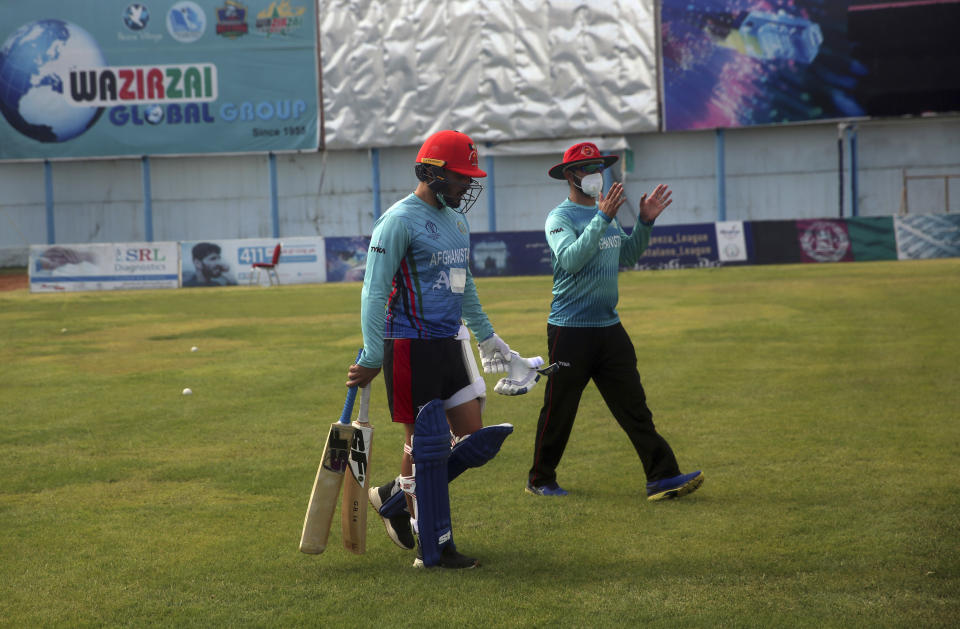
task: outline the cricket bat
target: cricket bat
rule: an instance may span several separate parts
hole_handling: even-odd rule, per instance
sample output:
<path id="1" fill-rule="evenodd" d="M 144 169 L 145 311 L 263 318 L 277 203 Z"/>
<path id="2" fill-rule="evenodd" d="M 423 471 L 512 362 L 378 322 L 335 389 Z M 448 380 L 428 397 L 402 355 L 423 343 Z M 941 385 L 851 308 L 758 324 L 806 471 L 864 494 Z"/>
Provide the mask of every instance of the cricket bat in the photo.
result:
<path id="1" fill-rule="evenodd" d="M 322 457 L 312 490 L 306 514 L 299 548 L 301 552 L 309 554 L 320 554 L 325 550 L 345 471 L 348 465 L 350 448 L 352 441 L 354 429 L 349 422 L 357 392 L 357 387 L 350 387 L 339 421 L 332 424 L 324 447 Z"/>
<path id="2" fill-rule="evenodd" d="M 369 422 L 369 408 L 370 384 L 360 390 L 360 400 L 357 420 L 352 423 L 353 433 L 349 458 L 349 471 L 345 475 L 341 507 L 342 542 L 345 548 L 356 554 L 365 553 L 368 491 L 370 484 L 369 477 L 371 460 L 373 429 Z"/>

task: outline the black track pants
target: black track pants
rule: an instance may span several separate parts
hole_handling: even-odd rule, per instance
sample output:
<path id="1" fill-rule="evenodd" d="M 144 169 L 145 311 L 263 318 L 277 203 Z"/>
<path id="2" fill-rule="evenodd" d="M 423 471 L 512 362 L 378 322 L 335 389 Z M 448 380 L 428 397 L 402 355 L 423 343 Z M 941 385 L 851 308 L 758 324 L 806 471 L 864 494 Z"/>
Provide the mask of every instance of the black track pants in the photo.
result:
<path id="1" fill-rule="evenodd" d="M 637 369 L 637 359 L 632 343 L 621 323 L 601 328 L 577 328 L 548 325 L 549 363 L 558 362 L 561 368 L 546 381 L 543 406 L 540 413 L 536 435 L 533 465 L 529 474 L 531 485 L 541 486 L 556 480 L 556 468 L 562 457 L 572 429 L 583 390 L 592 378 L 611 412 L 632 443 L 641 461 L 648 482 L 671 477 L 680 473 L 674 453 L 665 439 L 656 431 Z"/>

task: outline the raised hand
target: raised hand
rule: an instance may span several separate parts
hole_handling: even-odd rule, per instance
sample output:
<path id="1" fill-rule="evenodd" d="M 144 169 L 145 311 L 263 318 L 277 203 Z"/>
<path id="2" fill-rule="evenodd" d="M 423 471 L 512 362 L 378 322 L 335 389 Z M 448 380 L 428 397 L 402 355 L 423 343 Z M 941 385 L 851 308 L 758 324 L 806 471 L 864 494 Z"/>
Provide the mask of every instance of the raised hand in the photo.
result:
<path id="1" fill-rule="evenodd" d="M 644 194 L 641 198 L 639 205 L 639 218 L 644 222 L 649 223 L 655 220 L 672 202 L 672 192 L 665 184 L 660 184 L 655 189 L 651 195 Z"/>
<path id="2" fill-rule="evenodd" d="M 611 219 L 615 218 L 620 208 L 626 200 L 623 190 L 623 185 L 619 182 L 615 182 L 606 195 L 600 194 L 598 199 L 598 209 Z"/>

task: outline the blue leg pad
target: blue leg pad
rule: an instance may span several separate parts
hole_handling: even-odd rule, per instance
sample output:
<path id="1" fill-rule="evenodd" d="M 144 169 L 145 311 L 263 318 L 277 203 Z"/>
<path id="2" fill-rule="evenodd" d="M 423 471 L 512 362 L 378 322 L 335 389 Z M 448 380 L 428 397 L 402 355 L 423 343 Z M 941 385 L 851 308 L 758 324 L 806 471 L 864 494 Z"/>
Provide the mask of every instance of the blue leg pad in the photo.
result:
<path id="1" fill-rule="evenodd" d="M 501 424 L 483 428 L 457 443 L 451 450 L 447 465 L 447 478 L 448 482 L 452 481 L 467 469 L 482 466 L 496 455 L 499 451 L 503 442 L 513 431 L 513 426 L 509 424 Z M 397 492 L 384 501 L 379 510 L 381 516 L 389 518 L 407 512 L 406 503 L 403 492 Z"/>
<path id="2" fill-rule="evenodd" d="M 434 399 L 421 409 L 415 421 L 413 443 L 413 456 L 415 468 L 418 536 L 425 566 L 439 565 L 442 548 L 453 544 L 447 476 L 447 465 L 450 454 L 449 429 L 442 400 Z"/>
<path id="3" fill-rule="evenodd" d="M 514 428 L 511 424 L 501 424 L 482 428 L 463 439 L 453 446 L 448 461 L 448 481 L 452 481 L 467 469 L 481 466 L 493 458 L 499 451 L 505 439 L 512 433 Z"/>

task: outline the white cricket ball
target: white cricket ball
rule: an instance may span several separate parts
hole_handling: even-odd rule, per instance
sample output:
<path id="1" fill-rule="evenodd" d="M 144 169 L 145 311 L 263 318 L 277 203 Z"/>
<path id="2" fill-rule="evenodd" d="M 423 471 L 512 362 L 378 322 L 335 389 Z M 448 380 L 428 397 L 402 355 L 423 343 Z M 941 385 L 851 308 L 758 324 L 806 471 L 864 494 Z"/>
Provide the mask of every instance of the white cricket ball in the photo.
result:
<path id="1" fill-rule="evenodd" d="M 196 346 L 192 346 L 190 350 L 192 352 L 196 352 L 198 351 L 198 347 Z"/>
<path id="2" fill-rule="evenodd" d="M 183 395 L 190 395 L 192 394 L 192 390 L 189 388 L 184 388 L 182 392 Z"/>
<path id="3" fill-rule="evenodd" d="M 66 333 L 68 331 L 67 328 L 62 328 L 61 331 L 61 333 Z"/>

